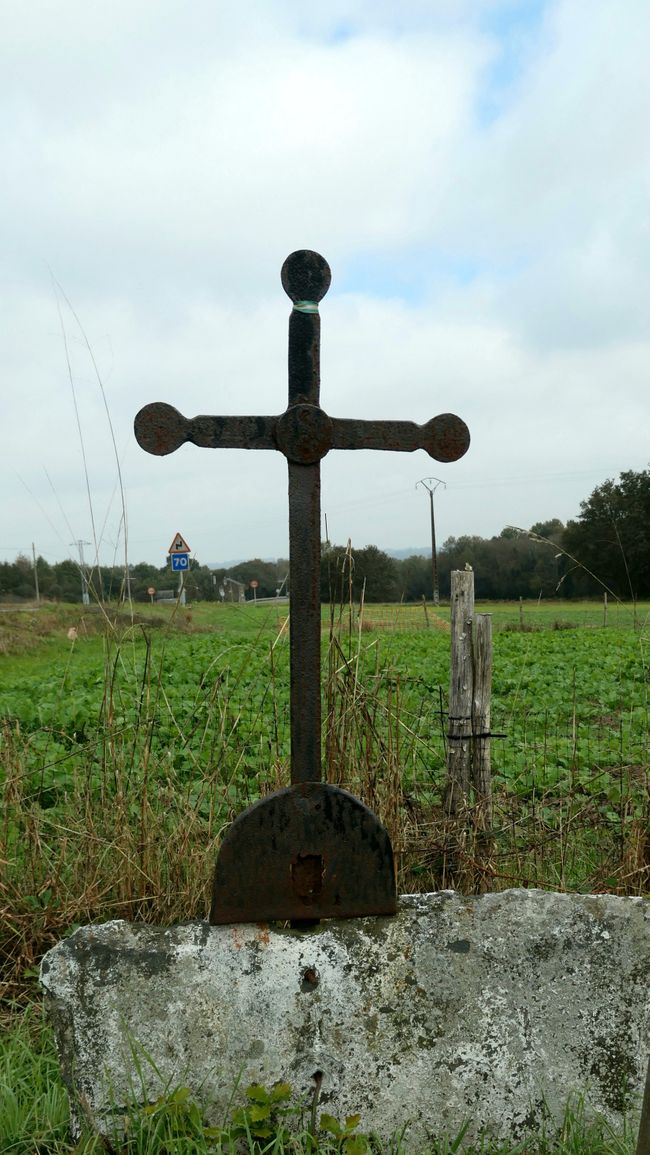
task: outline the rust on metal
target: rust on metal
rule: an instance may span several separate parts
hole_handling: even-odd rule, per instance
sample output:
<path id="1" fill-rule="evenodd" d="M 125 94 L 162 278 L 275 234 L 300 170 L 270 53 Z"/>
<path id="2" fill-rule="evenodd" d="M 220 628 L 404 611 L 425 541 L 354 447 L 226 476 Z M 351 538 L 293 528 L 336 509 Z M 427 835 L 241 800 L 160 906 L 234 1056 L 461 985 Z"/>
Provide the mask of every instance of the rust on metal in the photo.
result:
<path id="1" fill-rule="evenodd" d="M 392 850 L 387 832 L 368 808 L 346 791 L 331 785 L 312 782 L 291 786 L 259 801 L 235 818 L 225 837 L 216 863 L 211 923 L 289 919 L 295 922 L 330 917 L 341 918 L 395 913 L 396 900 Z"/>
<path id="2" fill-rule="evenodd" d="M 135 435 L 142 448 L 155 455 L 170 454 L 186 442 L 209 448 L 277 449 L 286 456 L 289 476 L 291 786 L 255 803 L 235 819 L 223 840 L 216 865 L 210 921 L 216 923 L 273 920 L 313 921 L 323 918 L 395 913 L 396 907 L 394 864 L 388 833 L 370 810 L 346 791 L 321 782 L 321 751 L 320 462 L 331 449 L 366 449 L 407 452 L 423 449 L 438 461 L 451 462 L 464 455 L 470 443 L 466 424 L 453 414 L 441 414 L 422 425 L 407 421 L 380 421 L 331 418 L 320 406 L 320 318 L 317 306 L 328 290 L 332 276 L 325 259 L 314 251 L 302 250 L 289 255 L 282 268 L 282 285 L 294 304 L 289 320 L 288 408 L 278 416 L 199 416 L 188 419 L 171 406 L 160 402 L 145 406 L 135 418 Z"/>
<path id="3" fill-rule="evenodd" d="M 187 420 L 174 406 L 163 403 L 152 403 L 140 410 L 135 419 L 134 426 L 136 439 L 142 448 L 154 455 L 163 456 L 173 452 L 187 441 L 201 447 L 216 448 L 241 448 L 278 449 L 275 439 L 276 417 L 229 416 L 225 417 L 199 416 Z"/>
<path id="4" fill-rule="evenodd" d="M 222 417 L 198 416 L 188 420 L 173 407 L 164 403 L 146 405 L 138 414 L 135 421 L 135 433 L 140 446 L 151 454 L 163 456 L 173 452 L 187 441 L 201 447 L 216 448 L 276 449 L 296 464 L 316 464 L 332 449 L 365 449 L 407 452 L 423 449 L 438 461 L 451 462 L 463 456 L 469 445 L 469 432 L 464 422 L 453 414 L 441 414 L 422 425 L 407 421 L 374 421 L 330 418 L 320 406 L 304 402 L 291 406 L 280 416 L 236 416 Z"/>

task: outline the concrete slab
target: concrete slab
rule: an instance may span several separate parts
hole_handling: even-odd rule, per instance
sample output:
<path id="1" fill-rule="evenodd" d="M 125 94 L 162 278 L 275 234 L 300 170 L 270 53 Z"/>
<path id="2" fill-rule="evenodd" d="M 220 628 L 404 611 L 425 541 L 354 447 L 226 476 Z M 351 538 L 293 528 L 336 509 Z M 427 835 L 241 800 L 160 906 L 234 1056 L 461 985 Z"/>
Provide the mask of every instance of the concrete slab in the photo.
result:
<path id="1" fill-rule="evenodd" d="M 322 1072 L 322 1108 L 338 1116 L 361 1112 L 361 1128 L 387 1138 L 407 1126 L 407 1146 L 418 1151 L 431 1136 L 455 1135 L 468 1120 L 467 1141 L 482 1132 L 517 1140 L 549 1119 L 559 1120 L 571 1094 L 585 1095 L 588 1112 L 602 1114 L 617 1128 L 626 1114 L 637 1120 L 650 1040 L 650 900 L 602 895 L 560 895 L 527 889 L 465 898 L 452 892 L 401 897 L 397 917 L 328 922 L 307 932 L 253 925 L 211 927 L 204 922 L 166 928 L 115 922 L 80 929 L 44 956 L 41 974 L 67 1086 L 100 1131 L 107 1129 L 115 1109 L 134 1098 L 154 1100 L 168 1087 L 190 1086 L 211 1122 L 223 1122 L 247 1085 L 287 1080 L 297 1092 L 313 1092 L 315 1073 Z"/>

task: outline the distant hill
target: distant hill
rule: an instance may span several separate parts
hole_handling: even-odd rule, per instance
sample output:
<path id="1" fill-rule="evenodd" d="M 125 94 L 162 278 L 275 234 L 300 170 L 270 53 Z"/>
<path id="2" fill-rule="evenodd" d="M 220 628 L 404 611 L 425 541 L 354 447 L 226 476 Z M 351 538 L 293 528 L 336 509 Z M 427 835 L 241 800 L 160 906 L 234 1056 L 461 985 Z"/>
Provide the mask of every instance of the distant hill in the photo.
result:
<path id="1" fill-rule="evenodd" d="M 218 570 L 223 569 L 227 570 L 244 562 L 248 562 L 254 559 L 251 557 L 237 557 L 239 558 L 222 561 L 212 562 L 205 563 L 210 570 Z M 280 560 L 276 557 L 267 557 L 259 559 L 259 560 L 270 563 L 274 563 Z"/>
<path id="2" fill-rule="evenodd" d="M 386 548 L 384 552 L 390 556 L 400 560 L 413 556 L 431 557 L 431 545 L 428 546 L 414 546 L 397 549 Z"/>
<path id="3" fill-rule="evenodd" d="M 428 546 L 412 546 L 399 549 L 394 549 L 381 547 L 386 554 L 400 560 L 413 556 L 431 557 L 431 545 Z M 212 570 L 225 569 L 229 569 L 241 563 L 253 559 L 241 557 L 224 561 L 208 562 L 207 567 Z M 273 563 L 280 559 L 274 557 L 264 557 L 262 561 Z"/>

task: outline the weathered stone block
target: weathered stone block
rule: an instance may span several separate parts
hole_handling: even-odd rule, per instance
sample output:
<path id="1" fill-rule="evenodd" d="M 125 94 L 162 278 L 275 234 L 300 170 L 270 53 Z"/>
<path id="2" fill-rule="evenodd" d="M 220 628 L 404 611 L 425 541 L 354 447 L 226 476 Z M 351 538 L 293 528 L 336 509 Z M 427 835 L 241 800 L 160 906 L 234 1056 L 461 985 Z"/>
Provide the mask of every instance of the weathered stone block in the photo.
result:
<path id="1" fill-rule="evenodd" d="M 155 1099 L 168 1087 L 190 1085 L 210 1121 L 225 1121 L 235 1086 L 288 1080 L 297 1092 L 313 1089 L 315 1072 L 323 1072 L 321 1105 L 337 1116 L 361 1112 L 361 1127 L 387 1138 L 407 1125 L 407 1145 L 420 1150 L 429 1137 L 454 1134 L 469 1120 L 468 1140 L 483 1130 L 504 1138 L 519 1138 L 548 1119 L 559 1119 L 571 1094 L 585 1095 L 588 1112 L 605 1115 L 615 1127 L 639 1109 L 650 1035 L 650 902 L 642 899 L 516 890 L 478 897 L 462 897 L 452 892 L 401 897 L 398 916 L 324 923 L 308 932 L 251 925 L 213 927 L 201 922 L 166 929 L 118 922 L 82 928 L 45 955 L 41 973 L 67 1085 L 100 1130 L 107 1128 L 113 1109 L 135 1098 Z"/>

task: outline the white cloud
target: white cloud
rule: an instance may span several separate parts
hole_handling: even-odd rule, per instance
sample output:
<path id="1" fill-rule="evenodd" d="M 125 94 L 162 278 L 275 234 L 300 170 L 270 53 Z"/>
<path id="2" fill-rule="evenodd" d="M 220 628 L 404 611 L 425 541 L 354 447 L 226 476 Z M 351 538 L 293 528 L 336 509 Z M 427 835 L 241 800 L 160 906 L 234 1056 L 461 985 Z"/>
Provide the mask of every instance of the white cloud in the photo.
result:
<path id="1" fill-rule="evenodd" d="M 426 420 L 439 411 L 456 410 L 472 428 L 472 448 L 464 461 L 442 468 L 421 455 L 333 454 L 323 463 L 323 501 L 333 539 L 396 546 L 426 542 L 426 513 L 414 482 L 437 471 L 449 484 L 440 501 L 441 535 L 499 532 L 503 525 L 577 514 L 579 500 L 607 475 L 647 465 L 645 405 L 648 352 L 648 138 L 650 13 L 644 0 L 628 0 L 623 11 L 602 0 L 549 0 L 541 20 L 512 31 L 518 8 L 500 0 L 443 4 L 335 3 L 313 10 L 290 0 L 237 6 L 134 0 L 99 6 L 9 2 L 0 39 L 0 135 L 6 172 L 0 195 L 2 251 L 0 359 L 5 375 L 2 557 L 35 541 L 46 555 L 64 556 L 69 538 L 90 534 L 78 435 L 49 265 L 80 316 L 104 383 L 127 487 L 133 560 L 161 559 L 171 533 L 181 530 L 202 560 L 286 552 L 286 469 L 279 455 L 185 449 L 161 461 L 143 455 L 132 438 L 132 416 L 146 401 L 167 400 L 185 412 L 281 412 L 286 402 L 286 299 L 278 282 L 281 262 L 294 247 L 317 247 L 333 264 L 333 288 L 323 304 L 323 406 L 333 415 Z M 67 307 L 63 309 L 98 526 L 116 543 L 121 535 L 117 473 L 102 396 L 80 334 Z"/>
<path id="2" fill-rule="evenodd" d="M 650 158 L 647 147 L 650 103 L 650 74 L 646 66 L 650 29 L 650 10 L 643 0 L 632 0 L 624 6 L 566 0 L 552 6 L 529 67 L 502 116 L 485 130 L 477 129 L 462 155 L 459 182 L 467 186 L 471 181 L 478 192 L 470 212 L 463 196 L 448 205 L 441 224 L 453 245 L 494 267 L 495 312 L 517 326 L 529 339 L 549 349 L 556 343 L 585 345 L 628 337 L 649 336 L 647 311 L 639 304 L 650 289 L 650 211 Z"/>

